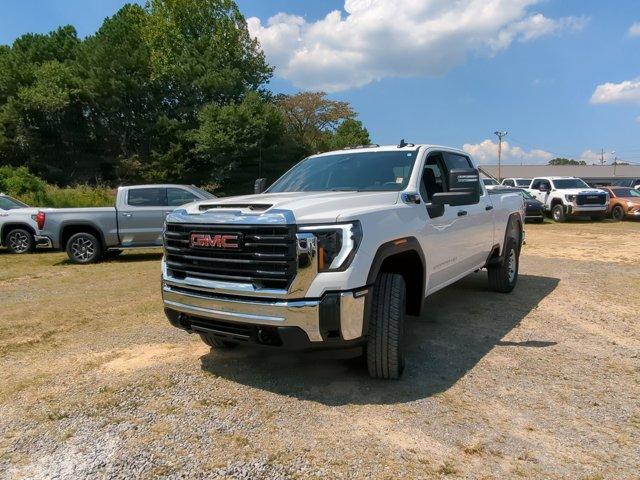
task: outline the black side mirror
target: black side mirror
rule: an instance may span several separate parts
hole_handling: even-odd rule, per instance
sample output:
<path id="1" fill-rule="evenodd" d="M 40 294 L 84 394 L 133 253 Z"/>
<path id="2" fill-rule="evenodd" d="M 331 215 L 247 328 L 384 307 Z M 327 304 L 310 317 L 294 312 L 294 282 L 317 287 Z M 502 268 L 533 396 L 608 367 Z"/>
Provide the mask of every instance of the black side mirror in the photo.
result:
<path id="1" fill-rule="evenodd" d="M 447 205 L 456 206 L 476 204 L 479 202 L 481 188 L 479 174 L 476 169 L 452 169 L 449 173 L 449 192 L 434 193 L 431 200 L 432 205 Z"/>
<path id="2" fill-rule="evenodd" d="M 257 194 L 263 193 L 266 190 L 267 186 L 267 179 L 265 178 L 260 178 L 255 181 L 254 186 L 254 193 Z"/>

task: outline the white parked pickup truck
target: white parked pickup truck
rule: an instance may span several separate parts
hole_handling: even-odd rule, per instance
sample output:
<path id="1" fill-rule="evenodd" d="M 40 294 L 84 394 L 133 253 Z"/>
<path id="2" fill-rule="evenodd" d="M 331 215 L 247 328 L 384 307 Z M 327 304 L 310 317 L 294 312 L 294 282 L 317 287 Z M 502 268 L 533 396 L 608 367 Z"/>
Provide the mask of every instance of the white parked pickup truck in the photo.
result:
<path id="1" fill-rule="evenodd" d="M 592 188 L 580 178 L 553 176 L 534 178 L 527 190 L 538 200 L 544 204 L 545 211 L 550 212 L 555 222 L 564 222 L 570 216 L 588 216 L 593 220 L 601 220 L 605 218 L 609 202 L 609 195 L 603 190 Z"/>
<path id="2" fill-rule="evenodd" d="M 7 195 L 0 193 L 0 246 L 6 247 L 11 253 L 18 254 L 22 254 L 32 252 L 36 247 L 41 248 L 50 248 L 52 243 L 46 238 L 38 235 L 38 226 L 42 219 L 38 212 L 38 208 L 32 208 L 25 204 Z"/>
<path id="3" fill-rule="evenodd" d="M 370 375 L 380 378 L 399 378 L 403 369 L 403 325 L 405 314 L 420 315 L 425 297 L 482 268 L 487 268 L 490 287 L 499 292 L 509 292 L 516 286 L 524 220 L 523 197 L 518 194 L 488 195 L 472 160 L 465 152 L 451 148 L 403 143 L 399 145 L 361 147 L 311 156 L 297 164 L 262 194 L 201 201 L 179 209 L 168 216 L 164 236 L 165 253 L 162 263 L 162 293 L 166 315 L 173 325 L 201 336 L 206 344 L 220 349 L 247 343 L 299 350 L 355 347 L 366 355 Z"/>

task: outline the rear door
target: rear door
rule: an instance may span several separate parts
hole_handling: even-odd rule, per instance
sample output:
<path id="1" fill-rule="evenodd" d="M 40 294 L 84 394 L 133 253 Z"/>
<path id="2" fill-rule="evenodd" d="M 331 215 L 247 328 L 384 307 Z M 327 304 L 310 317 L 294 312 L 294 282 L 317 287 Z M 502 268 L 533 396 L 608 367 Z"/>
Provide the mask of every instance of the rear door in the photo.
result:
<path id="1" fill-rule="evenodd" d="M 131 188 L 124 192 L 124 206 L 119 206 L 118 215 L 118 227 L 121 244 L 126 247 L 162 245 L 162 232 L 167 209 L 167 189 L 163 187 L 140 187 L 138 188 Z"/>

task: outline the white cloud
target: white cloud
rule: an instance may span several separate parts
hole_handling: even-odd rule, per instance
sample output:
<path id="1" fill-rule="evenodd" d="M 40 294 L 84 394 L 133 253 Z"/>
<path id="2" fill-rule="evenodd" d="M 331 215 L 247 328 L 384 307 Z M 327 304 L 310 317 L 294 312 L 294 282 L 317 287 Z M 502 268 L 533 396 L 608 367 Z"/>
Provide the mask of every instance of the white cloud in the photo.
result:
<path id="1" fill-rule="evenodd" d="M 628 36 L 633 38 L 636 37 L 640 37 L 640 22 L 634 22 L 630 27 L 628 31 Z"/>
<path id="2" fill-rule="evenodd" d="M 592 104 L 625 103 L 640 103 L 640 78 L 635 78 L 637 79 L 624 81 L 620 83 L 607 83 L 597 86 L 590 100 Z"/>
<path id="3" fill-rule="evenodd" d="M 299 16 L 278 13 L 264 24 L 256 16 L 246 20 L 251 34 L 259 39 L 269 62 L 277 67 L 276 74 L 291 81 L 298 87 L 323 90 L 331 92 L 362 86 L 385 77 L 404 77 L 424 75 L 441 75 L 462 62 L 471 53 L 493 55 L 516 41 L 526 42 L 544 35 L 581 29 L 585 24 L 587 19 L 572 17 L 552 19 L 538 13 L 532 15 L 528 9 L 542 0 L 394 0 L 345 0 L 343 12 L 335 10 L 316 22 L 308 22 Z"/>
<path id="4" fill-rule="evenodd" d="M 578 160 L 584 161 L 588 164 L 601 164 L 601 157 L 602 153 L 588 149 L 582 152 Z M 611 155 L 609 152 L 605 152 L 605 161 L 608 161 Z"/>
<path id="5" fill-rule="evenodd" d="M 556 156 L 551 153 L 540 149 L 534 149 L 526 151 L 518 146 L 511 146 L 508 141 L 502 141 L 502 163 L 507 164 L 546 164 Z M 498 158 L 498 143 L 486 138 L 485 140 L 477 144 L 464 144 L 462 149 L 472 155 L 476 162 L 483 164 L 497 164 Z"/>

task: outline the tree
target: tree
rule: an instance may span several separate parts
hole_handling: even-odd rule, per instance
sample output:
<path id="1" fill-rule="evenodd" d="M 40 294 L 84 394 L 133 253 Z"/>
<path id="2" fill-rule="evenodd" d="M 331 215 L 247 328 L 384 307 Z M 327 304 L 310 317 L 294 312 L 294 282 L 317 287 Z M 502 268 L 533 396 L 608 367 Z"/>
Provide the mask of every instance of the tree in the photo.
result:
<path id="1" fill-rule="evenodd" d="M 273 105 L 263 101 L 256 92 L 247 95 L 242 101 L 222 106 L 211 103 L 203 108 L 199 114 L 200 126 L 191 135 L 195 143 L 195 151 L 198 164 L 203 171 L 211 172 L 207 180 L 219 185 L 226 180 L 234 169 L 250 164 L 255 165 L 262 156 L 269 158 L 277 144 L 283 131 L 283 121 L 280 111 Z"/>
<path id="2" fill-rule="evenodd" d="M 277 102 L 283 113 L 288 131 L 294 141 L 298 142 L 309 153 L 314 153 L 331 148 L 332 136 L 340 124 L 355 117 L 355 112 L 347 102 L 337 101 L 326 98 L 326 92 L 301 92 L 294 95 L 281 95 L 277 97 Z"/>
<path id="3" fill-rule="evenodd" d="M 333 137 L 332 148 L 337 149 L 341 149 L 345 147 L 363 145 L 367 145 L 371 143 L 368 131 L 363 125 L 361 121 L 351 119 L 347 119 L 338 126 Z"/>
<path id="4" fill-rule="evenodd" d="M 586 161 L 577 161 L 573 159 L 562 158 L 558 157 L 553 159 L 548 162 L 549 165 L 586 165 Z"/>

